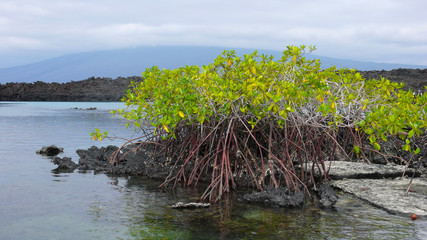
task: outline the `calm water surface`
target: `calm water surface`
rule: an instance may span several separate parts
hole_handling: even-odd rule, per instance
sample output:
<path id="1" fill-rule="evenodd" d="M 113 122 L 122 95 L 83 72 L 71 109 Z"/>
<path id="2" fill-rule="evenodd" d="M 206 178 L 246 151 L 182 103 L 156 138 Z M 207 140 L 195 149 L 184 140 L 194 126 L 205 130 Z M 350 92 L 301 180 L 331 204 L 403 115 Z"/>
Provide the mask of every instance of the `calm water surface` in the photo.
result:
<path id="1" fill-rule="evenodd" d="M 96 128 L 109 131 L 112 136 L 131 137 L 132 131 L 127 130 L 122 119 L 112 117 L 108 111 L 122 106 L 121 103 L 94 103 L 0 102 L 0 239 L 427 239 L 427 220 L 411 221 L 409 217 L 392 215 L 368 205 L 349 196 L 341 194 L 334 210 L 320 210 L 315 202 L 311 203 L 300 209 L 289 209 L 269 208 L 238 203 L 233 195 L 211 208 L 194 210 L 175 210 L 168 207 L 178 201 L 196 201 L 202 193 L 196 189 L 172 189 L 160 190 L 157 186 L 161 183 L 140 177 L 122 176 L 110 176 L 89 172 L 57 173 L 49 157 L 38 156 L 35 152 L 43 146 L 54 144 L 64 148 L 64 153 L 59 156 L 70 156 L 75 162 L 79 161 L 75 150 L 87 148 L 93 145 L 102 146 L 110 144 L 119 145 L 120 141 L 104 141 L 100 143 L 91 141 L 89 132 Z M 90 107 L 97 107 L 95 111 L 85 110 Z"/>

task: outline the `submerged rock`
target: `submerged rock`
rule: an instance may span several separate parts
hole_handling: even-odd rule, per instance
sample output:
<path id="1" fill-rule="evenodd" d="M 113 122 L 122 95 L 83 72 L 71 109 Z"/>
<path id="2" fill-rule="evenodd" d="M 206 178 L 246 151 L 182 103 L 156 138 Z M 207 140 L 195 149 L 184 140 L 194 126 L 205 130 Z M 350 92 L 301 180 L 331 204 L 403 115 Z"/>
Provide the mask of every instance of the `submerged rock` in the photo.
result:
<path id="1" fill-rule="evenodd" d="M 192 202 L 188 203 L 178 202 L 177 203 L 171 206 L 171 208 L 179 209 L 183 209 L 185 208 L 189 209 L 198 208 L 205 208 L 210 206 L 210 203 L 200 203 Z"/>
<path id="2" fill-rule="evenodd" d="M 62 152 L 63 152 L 63 148 L 58 147 L 54 145 L 49 145 L 51 146 L 45 146 L 40 149 L 41 150 L 36 151 L 37 155 L 38 154 L 49 156 L 55 156 Z"/>
<path id="3" fill-rule="evenodd" d="M 303 192 L 294 192 L 296 193 L 291 192 L 285 187 L 281 187 L 277 188 L 268 188 L 262 191 L 258 192 L 254 192 L 250 194 L 245 194 L 240 201 L 250 203 L 262 203 L 266 205 L 277 205 L 281 207 L 296 207 L 301 206 L 304 202 L 305 197 Z"/>
<path id="4" fill-rule="evenodd" d="M 338 197 L 334 189 L 330 186 L 329 182 L 323 182 L 319 187 L 317 191 L 318 196 L 319 194 L 320 199 L 319 201 L 322 207 L 329 208 L 331 207 L 337 202 L 338 198 Z"/>

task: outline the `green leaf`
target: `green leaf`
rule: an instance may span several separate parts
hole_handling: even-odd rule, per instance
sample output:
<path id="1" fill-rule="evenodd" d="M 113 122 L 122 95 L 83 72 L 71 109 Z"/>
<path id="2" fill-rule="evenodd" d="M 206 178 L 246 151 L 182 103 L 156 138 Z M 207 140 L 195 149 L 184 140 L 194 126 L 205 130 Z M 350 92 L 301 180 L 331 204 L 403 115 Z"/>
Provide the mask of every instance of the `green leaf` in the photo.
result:
<path id="1" fill-rule="evenodd" d="M 408 134 L 408 138 L 412 138 L 414 136 L 415 132 L 413 129 L 411 130 L 410 130 Z"/>
<path id="2" fill-rule="evenodd" d="M 377 143 L 376 142 L 376 138 L 375 137 L 371 135 L 369 138 L 371 144 Z"/>
<path id="3" fill-rule="evenodd" d="M 419 153 L 420 152 L 420 148 L 417 148 L 414 152 L 415 155 Z"/>
<path id="4" fill-rule="evenodd" d="M 384 142 L 387 142 L 387 137 L 383 134 L 382 133 L 381 137 Z"/>
<path id="5" fill-rule="evenodd" d="M 205 120 L 205 116 L 204 115 L 200 115 L 198 118 L 198 121 L 202 124 L 203 124 Z"/>
<path id="6" fill-rule="evenodd" d="M 354 146 L 354 150 L 358 155 L 360 153 L 360 149 L 359 146 L 355 145 Z"/>
<path id="7" fill-rule="evenodd" d="M 370 128 L 366 129 L 365 128 L 365 133 L 369 135 L 373 133 L 373 130 Z"/>
<path id="8" fill-rule="evenodd" d="M 378 152 L 381 148 L 381 147 L 378 143 L 374 143 L 374 147 Z"/>
<path id="9" fill-rule="evenodd" d="M 406 144 L 402 146 L 402 148 L 404 151 L 408 151 L 408 153 L 411 149 L 410 145 L 408 144 Z"/>

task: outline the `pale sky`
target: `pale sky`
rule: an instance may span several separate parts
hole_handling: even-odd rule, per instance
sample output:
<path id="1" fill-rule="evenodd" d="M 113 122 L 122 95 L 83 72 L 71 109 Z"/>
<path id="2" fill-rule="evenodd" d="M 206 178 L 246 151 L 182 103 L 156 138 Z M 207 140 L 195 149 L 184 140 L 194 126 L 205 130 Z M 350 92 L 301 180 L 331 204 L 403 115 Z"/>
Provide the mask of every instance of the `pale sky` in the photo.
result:
<path id="1" fill-rule="evenodd" d="M 291 0 L 243 0 L 239 1 L 227 0 L 179 0 L 173 1 L 155 0 L 0 0 L 0 66 L 4 67 L 29 63 L 70 53 L 144 46 L 174 45 L 221 46 L 225 49 L 240 48 L 283 50 L 289 45 L 313 45 L 317 47 L 316 55 L 366 61 L 427 65 L 427 0 Z"/>

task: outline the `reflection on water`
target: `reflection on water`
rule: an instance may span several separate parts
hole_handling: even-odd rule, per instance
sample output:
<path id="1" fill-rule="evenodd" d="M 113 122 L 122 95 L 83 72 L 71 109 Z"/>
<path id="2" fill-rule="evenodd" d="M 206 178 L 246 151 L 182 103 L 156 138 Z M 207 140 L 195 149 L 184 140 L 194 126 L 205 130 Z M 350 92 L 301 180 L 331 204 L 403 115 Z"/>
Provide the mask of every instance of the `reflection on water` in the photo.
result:
<path id="1" fill-rule="evenodd" d="M 420 239 L 421 226 L 407 218 L 388 214 L 381 210 L 372 207 L 358 200 L 342 194 L 336 208 L 332 210 L 321 210 L 315 202 L 306 204 L 303 208 L 293 209 L 273 208 L 239 203 L 236 199 L 239 193 L 233 195 L 210 208 L 177 210 L 169 207 L 178 201 L 188 202 L 197 200 L 200 193 L 195 189 L 179 189 L 163 192 L 158 189 L 159 182 L 138 177 L 119 178 L 111 177 L 115 190 L 122 193 L 120 201 L 122 204 L 117 214 L 128 227 L 128 234 L 135 239 L 151 237 L 155 239 L 165 238 L 170 239 L 261 239 L 269 238 L 274 239 Z M 93 218 L 98 221 L 102 218 L 96 213 Z M 101 202 L 95 209 L 105 209 Z"/>
<path id="2" fill-rule="evenodd" d="M 19 104 L 0 104 L 0 186 L 0 239 L 267 239 L 426 239 L 427 221 L 422 219 L 413 222 L 409 217 L 392 215 L 368 205 L 349 196 L 341 194 L 335 209 L 329 210 L 320 209 L 315 201 L 297 209 L 269 208 L 258 205 L 241 204 L 236 200 L 241 192 L 236 192 L 210 208 L 187 210 L 170 209 L 171 205 L 179 201 L 186 202 L 197 201 L 201 193 L 197 188 L 158 189 L 160 182 L 134 176 L 115 176 L 76 171 L 68 173 L 57 172 L 49 157 L 38 156 L 35 151 L 46 145 L 55 144 L 65 149 L 61 157 L 68 156 L 77 162 L 77 156 L 75 152 L 78 148 L 87 148 L 93 145 L 104 146 L 112 142 L 92 142 L 88 133 L 96 127 L 120 136 L 128 136 L 132 133 L 123 127 L 123 120 L 111 117 L 108 112 L 110 105 L 103 103 L 21 103 Z M 98 107 L 96 111 L 76 110 L 74 108 Z M 122 143 L 114 142 L 117 146 Z"/>

